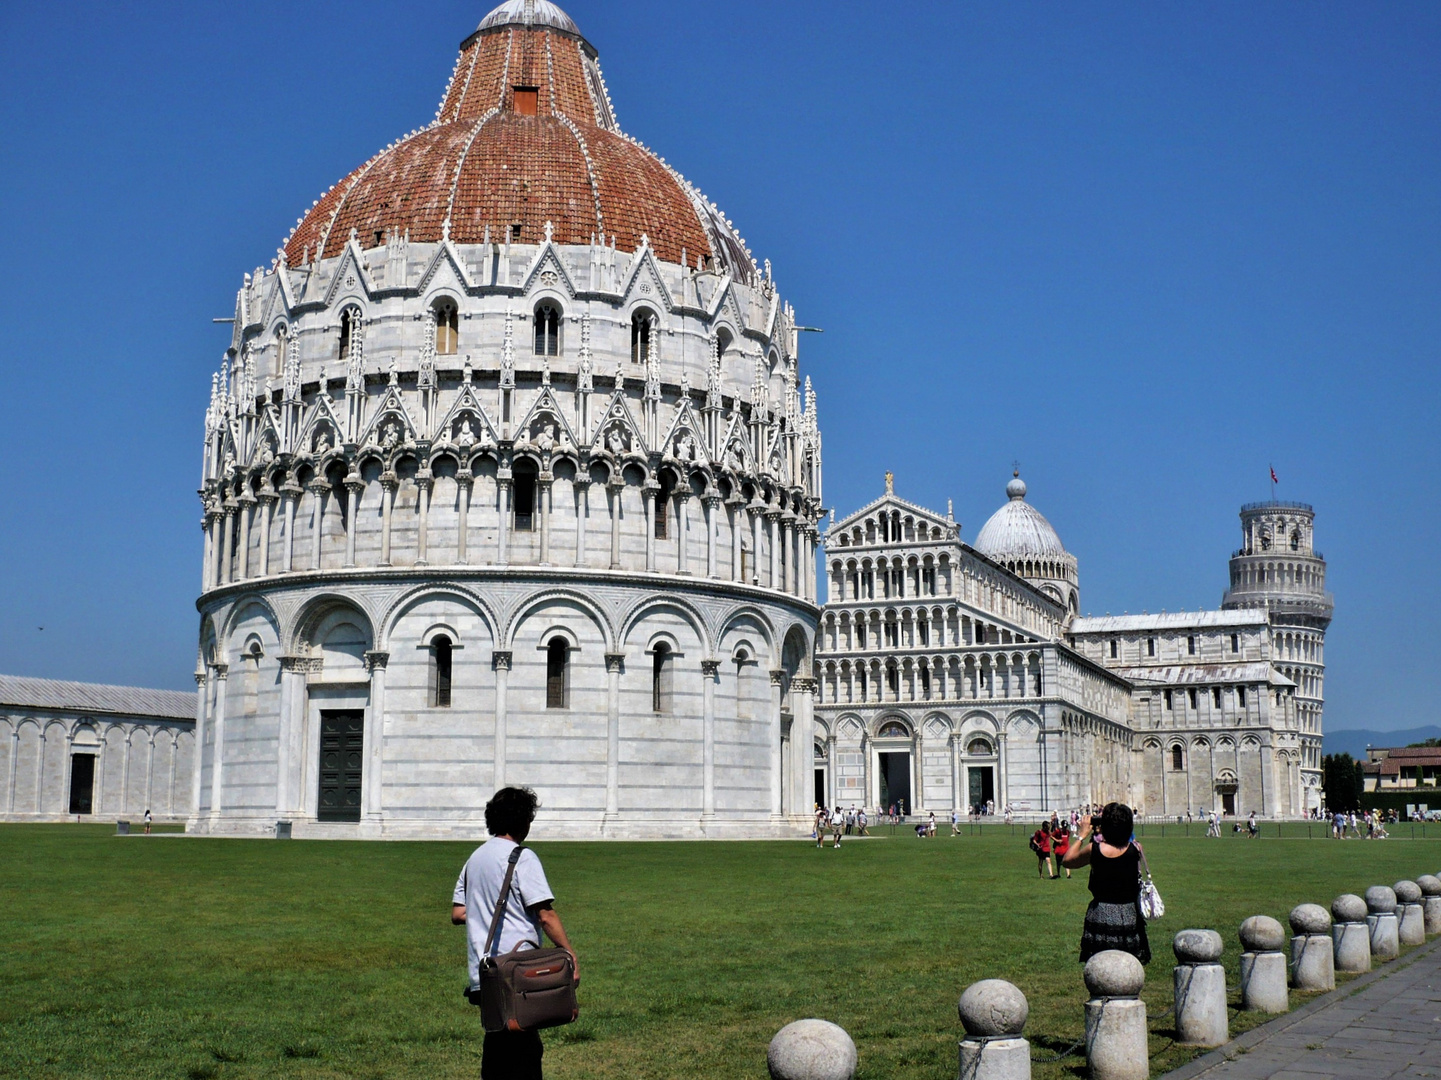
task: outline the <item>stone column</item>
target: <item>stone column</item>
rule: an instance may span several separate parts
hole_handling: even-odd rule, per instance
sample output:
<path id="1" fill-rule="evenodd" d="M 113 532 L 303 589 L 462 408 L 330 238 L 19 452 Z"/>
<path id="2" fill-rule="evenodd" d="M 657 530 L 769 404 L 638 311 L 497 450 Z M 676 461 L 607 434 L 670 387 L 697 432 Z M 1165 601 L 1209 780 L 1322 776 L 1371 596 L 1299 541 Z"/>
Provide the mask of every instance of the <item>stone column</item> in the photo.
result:
<path id="1" fill-rule="evenodd" d="M 1415 880 L 1423 895 L 1423 923 L 1425 934 L 1430 935 L 1441 934 L 1441 877 L 1434 875 L 1422 875 Z"/>
<path id="2" fill-rule="evenodd" d="M 1278 921 L 1266 916 L 1252 916 L 1241 924 L 1239 934 L 1243 950 L 1240 965 L 1242 1008 L 1248 1011 L 1283 1013 L 1289 1010 L 1287 988 L 1287 962 L 1282 948 L 1285 941 L 1284 929 Z"/>
<path id="3" fill-rule="evenodd" d="M 269 554 L 272 520 L 278 496 L 268 485 L 259 495 L 261 522 L 259 577 L 269 577 Z"/>
<path id="4" fill-rule="evenodd" d="M 1011 983 L 996 978 L 973 983 L 959 998 L 958 1012 L 967 1036 L 959 1045 L 960 1076 L 972 1080 L 1028 1080 L 1031 1076 L 1030 1043 L 1021 1036 L 1029 1011 L 1028 1002 L 1020 990 Z"/>
<path id="5" fill-rule="evenodd" d="M 1367 922 L 1371 955 L 1373 959 L 1386 960 L 1393 959 L 1399 955 L 1399 926 L 1396 912 L 1397 900 L 1395 891 L 1385 886 L 1374 886 L 1367 889 L 1364 898 L 1368 909 Z"/>
<path id="6" fill-rule="evenodd" d="M 1096 953 L 1084 966 L 1084 982 L 1092 997 L 1085 1005 L 1085 1042 L 1090 1077 L 1094 1080 L 1148 1080 L 1149 1071 L 1146 1005 L 1139 997 L 1144 984 L 1144 968 L 1132 954 L 1114 950 Z"/>
<path id="7" fill-rule="evenodd" d="M 715 689 L 720 669 L 720 661 L 715 659 L 701 660 L 701 668 L 703 684 L 703 825 L 715 817 Z"/>
<path id="8" fill-rule="evenodd" d="M 772 590 L 782 590 L 779 535 L 779 512 L 772 509 L 766 511 L 765 518 L 768 524 L 769 556 L 769 578 L 767 584 Z"/>
<path id="9" fill-rule="evenodd" d="M 743 583 L 742 570 L 742 542 L 744 502 L 735 496 L 728 504 L 730 509 L 731 563 L 731 580 L 738 583 Z"/>
<path id="10" fill-rule="evenodd" d="M 211 668 L 217 681 L 213 716 L 214 726 L 212 773 L 212 787 L 210 805 L 210 815 L 213 820 L 218 817 L 222 808 L 226 692 L 228 677 L 228 664 L 216 664 Z M 199 767 L 200 754 L 197 750 L 197 771 Z"/>
<path id="11" fill-rule="evenodd" d="M 953 810 L 959 811 L 962 806 L 961 786 L 962 780 L 961 758 L 962 746 L 962 736 L 960 732 L 953 732 L 950 739 L 952 759 Z"/>
<path id="12" fill-rule="evenodd" d="M 607 776 L 606 819 L 614 818 L 618 813 L 619 764 L 620 678 L 624 667 L 625 653 L 607 652 L 605 656 L 607 675 Z"/>
<path id="13" fill-rule="evenodd" d="M 550 554 L 550 525 L 551 497 L 553 485 L 553 474 L 544 471 L 538 477 L 536 494 L 539 505 L 540 529 L 540 550 L 539 565 L 546 566 L 551 565 Z"/>
<path id="14" fill-rule="evenodd" d="M 283 572 L 288 573 L 294 570 L 294 537 L 296 508 L 304 489 L 290 479 L 282 486 L 281 493 L 285 501 L 285 532 L 283 566 Z"/>
<path id="15" fill-rule="evenodd" d="M 415 480 L 418 497 L 418 544 L 416 566 L 428 565 L 428 511 L 434 476 L 427 470 L 423 469 L 417 473 Z"/>
<path id="16" fill-rule="evenodd" d="M 677 492 L 675 496 L 677 539 L 677 573 L 683 575 L 690 575 L 689 562 L 688 537 L 689 528 L 688 505 L 690 496 L 688 492 Z"/>
<path id="17" fill-rule="evenodd" d="M 208 711 L 209 682 L 206 670 L 202 669 L 195 673 L 196 691 L 196 712 L 194 734 L 193 773 L 191 779 L 191 791 L 192 803 L 190 816 L 192 820 L 198 817 L 202 792 L 202 770 L 204 746 L 203 742 Z M 10 762 L 9 799 L 7 809 L 13 812 L 14 773 L 18 743 L 18 731 L 12 734 Z"/>
<path id="18" fill-rule="evenodd" d="M 778 556 L 775 563 L 778 573 L 773 587 L 787 593 L 792 593 L 794 562 L 792 548 L 792 530 L 785 514 L 776 520 L 774 535 L 777 539 L 777 548 Z"/>
<path id="19" fill-rule="evenodd" d="M 228 584 L 231 580 L 231 565 L 232 533 L 237 504 L 228 499 L 223 508 L 223 514 L 219 560 L 219 572 L 218 581 L 220 585 Z"/>
<path id="20" fill-rule="evenodd" d="M 357 525 L 357 517 L 364 485 L 358 474 L 351 474 L 346 477 L 345 486 L 347 494 L 346 513 L 346 542 L 344 566 L 350 568 L 356 565 L 355 556 Z"/>
<path id="21" fill-rule="evenodd" d="M 912 795 L 912 812 L 918 815 L 926 811 L 924 792 L 924 736 L 918 727 L 915 740 L 915 751 L 913 757 L 913 765 L 914 789 Z"/>
<path id="22" fill-rule="evenodd" d="M 457 474 L 460 505 L 457 532 L 457 564 L 465 566 L 468 562 L 468 518 L 473 486 L 473 475 L 468 468 L 461 468 Z"/>
<path id="23" fill-rule="evenodd" d="M 791 687 L 794 712 L 791 731 L 793 764 L 792 800 L 791 813 L 797 816 L 807 815 L 813 802 L 814 776 L 814 703 L 816 682 L 814 678 L 798 676 L 792 679 Z"/>
<path id="24" fill-rule="evenodd" d="M 370 699 L 365 718 L 364 749 L 364 761 L 362 771 L 362 803 L 364 820 L 379 823 L 383 812 L 383 779 L 385 712 L 385 675 L 390 653 L 384 651 L 370 650 L 363 655 L 370 677 Z"/>
<path id="25" fill-rule="evenodd" d="M 239 549 L 237 561 L 238 565 L 238 580 L 247 580 L 250 576 L 250 530 L 257 501 L 247 488 L 238 501 L 239 505 L 238 515 L 240 528 Z"/>
<path id="26" fill-rule="evenodd" d="M 276 814 L 283 816 L 290 810 L 290 764 L 288 755 L 291 720 L 291 703 L 295 690 L 294 657 L 280 656 L 279 711 L 277 721 L 277 743 Z"/>
<path id="27" fill-rule="evenodd" d="M 216 545 L 215 540 L 214 517 L 208 508 L 202 518 L 202 530 L 204 546 L 202 568 L 202 592 L 209 591 L 212 587 Z"/>
<path id="28" fill-rule="evenodd" d="M 656 491 L 658 490 L 653 481 L 647 481 L 642 490 L 645 513 L 645 571 L 654 572 L 656 568 L 655 539 Z"/>
<path id="29" fill-rule="evenodd" d="M 493 665 L 496 679 L 495 702 L 494 762 L 492 784 L 493 791 L 506 786 L 507 756 L 506 744 L 508 678 L 512 663 L 512 653 L 507 650 L 495 650 L 493 654 Z"/>
<path id="30" fill-rule="evenodd" d="M 779 820 L 782 814 L 782 793 L 783 789 L 782 776 L 783 761 L 782 754 L 782 688 L 785 672 L 781 669 L 771 669 L 770 674 L 771 696 L 771 805 L 770 810 L 773 820 Z"/>
<path id="31" fill-rule="evenodd" d="M 394 503 L 399 481 L 395 473 L 385 472 L 379 477 L 382 488 L 382 526 L 380 566 L 392 566 L 391 546 L 393 511 Z"/>
<path id="32" fill-rule="evenodd" d="M 576 518 L 575 567 L 584 567 L 586 562 L 586 536 L 589 513 L 589 491 L 591 480 L 578 476 L 573 482 L 576 510 Z"/>
<path id="33" fill-rule="evenodd" d="M 762 527 L 764 508 L 757 500 L 749 508 L 753 537 L 753 554 L 751 570 L 751 584 L 759 586 L 761 578 Z"/>
<path id="34" fill-rule="evenodd" d="M 609 497 L 610 521 L 610 568 L 614 570 L 621 568 L 620 545 L 620 521 L 622 494 L 625 486 L 623 482 L 613 482 L 606 484 Z"/>
<path id="35" fill-rule="evenodd" d="M 509 468 L 498 470 L 497 480 L 499 512 L 497 534 L 497 565 L 508 566 L 508 536 L 510 525 L 510 507 L 512 478 Z"/>
<path id="36" fill-rule="evenodd" d="M 1393 887 L 1398 903 L 1398 938 L 1401 945 L 1413 946 L 1424 944 L 1426 939 L 1424 912 L 1422 900 L 1422 892 L 1417 882 L 1407 880 L 1398 882 Z"/>
<path id="37" fill-rule="evenodd" d="M 1229 1038 L 1226 985 L 1224 968 L 1219 962 L 1223 949 L 1221 936 L 1213 930 L 1184 930 L 1174 935 L 1173 948 L 1177 961 L 1174 971 L 1174 992 L 1177 1040 L 1182 1045 L 1208 1047 L 1223 1045 Z"/>
<path id="38" fill-rule="evenodd" d="M 711 579 L 718 579 L 717 526 L 716 515 L 721 503 L 720 495 L 707 495 L 704 500 L 707 535 L 707 576 Z"/>
<path id="39" fill-rule="evenodd" d="M 996 790 L 997 808 L 1002 811 L 1009 802 L 1008 793 L 1007 733 L 1002 731 L 997 734 L 997 779 Z"/>
<path id="40" fill-rule="evenodd" d="M 1316 904 L 1300 904 L 1291 911 L 1289 921 L 1294 935 L 1291 944 L 1291 985 L 1299 990 L 1308 992 L 1327 991 L 1335 989 L 1335 970 L 1331 935 L 1332 923 L 1330 912 Z"/>
<path id="41" fill-rule="evenodd" d="M 1337 972 L 1357 973 L 1369 971 L 1371 967 L 1371 953 L 1368 928 L 1366 922 L 1367 906 L 1365 900 L 1354 894 L 1341 894 L 1332 903 L 1334 954 L 1334 967 Z"/>
<path id="42" fill-rule="evenodd" d="M 312 548 L 310 570 L 320 570 L 322 553 L 322 538 L 325 503 L 330 489 L 328 483 L 322 478 L 315 478 L 307 486 L 313 497 L 312 516 Z"/>

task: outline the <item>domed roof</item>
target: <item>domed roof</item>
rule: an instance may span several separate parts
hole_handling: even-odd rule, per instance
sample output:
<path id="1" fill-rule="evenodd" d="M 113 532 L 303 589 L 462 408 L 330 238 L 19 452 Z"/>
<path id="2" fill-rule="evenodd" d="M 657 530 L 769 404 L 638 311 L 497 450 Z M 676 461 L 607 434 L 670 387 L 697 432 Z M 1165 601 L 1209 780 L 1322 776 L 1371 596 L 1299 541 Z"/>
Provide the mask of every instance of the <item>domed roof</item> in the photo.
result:
<path id="1" fill-rule="evenodd" d="M 375 247 L 392 232 L 409 235 L 411 241 L 473 243 L 511 239 L 530 244 L 542 242 L 549 222 L 557 244 L 587 244 L 601 240 L 629 253 L 640 249 L 644 236 L 659 258 L 672 262 L 712 259 L 711 265 L 750 282 L 756 265 L 722 213 L 661 159 L 623 133 L 617 126 L 595 53 L 566 14 L 549 0 L 509 0 L 490 13 L 464 43 L 434 122 L 385 148 L 328 191 L 300 220 L 284 246 L 290 266 L 336 254 L 354 230 L 364 247 Z"/>
<path id="2" fill-rule="evenodd" d="M 1017 472 L 1007 486 L 1008 502 L 995 512 L 982 528 L 972 546 L 978 551 L 996 560 L 1017 555 L 1066 555 L 1065 550 L 1056 531 L 1042 514 L 1024 500 L 1028 489 Z"/>

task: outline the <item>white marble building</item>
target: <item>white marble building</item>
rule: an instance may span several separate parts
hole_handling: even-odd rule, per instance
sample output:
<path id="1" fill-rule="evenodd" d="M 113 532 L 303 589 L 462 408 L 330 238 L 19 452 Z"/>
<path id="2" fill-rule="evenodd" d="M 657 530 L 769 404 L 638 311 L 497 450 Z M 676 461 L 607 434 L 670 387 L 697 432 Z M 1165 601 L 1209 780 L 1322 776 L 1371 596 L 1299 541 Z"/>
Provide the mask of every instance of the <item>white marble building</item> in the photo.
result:
<path id="1" fill-rule="evenodd" d="M 64 821 L 96 816 L 139 819 L 148 808 L 156 820 L 185 820 L 191 809 L 195 698 L 191 693 L 0 675 L 0 821 Z"/>
<path id="2" fill-rule="evenodd" d="M 1080 618 L 1078 564 L 1044 516 L 1026 501 L 1026 485 L 1016 476 L 1007 487 L 1008 499 L 967 545 L 949 509 L 945 517 L 895 497 L 889 476 L 884 497 L 830 527 L 826 534 L 829 591 L 816 642 L 819 686 L 813 781 L 816 801 L 943 811 L 991 802 L 1030 813 L 1119 798 L 1153 815 L 1212 809 L 1233 814 L 1298 815 L 1319 805 L 1323 640 L 1333 601 L 1324 590 L 1324 562 L 1312 547 L 1314 511 L 1303 504 L 1257 503 L 1242 508 L 1244 546 L 1232 556 L 1230 587 L 1220 611 Z"/>
<path id="3" fill-rule="evenodd" d="M 263 831 L 288 818 L 299 835 L 411 836 L 480 831 L 484 800 L 503 782 L 534 786 L 545 806 L 536 831 L 545 836 L 694 836 L 788 834 L 809 816 L 816 531 L 821 505 L 821 443 L 814 392 L 798 371 L 796 317 L 723 214 L 660 158 L 621 132 L 593 49 L 563 12 L 543 0 L 509 0 L 464 41 L 434 121 L 380 151 L 307 210 L 269 268 L 248 274 L 236 302 L 233 345 L 213 383 L 204 450 L 204 541 L 193 829 L 205 833 Z"/>

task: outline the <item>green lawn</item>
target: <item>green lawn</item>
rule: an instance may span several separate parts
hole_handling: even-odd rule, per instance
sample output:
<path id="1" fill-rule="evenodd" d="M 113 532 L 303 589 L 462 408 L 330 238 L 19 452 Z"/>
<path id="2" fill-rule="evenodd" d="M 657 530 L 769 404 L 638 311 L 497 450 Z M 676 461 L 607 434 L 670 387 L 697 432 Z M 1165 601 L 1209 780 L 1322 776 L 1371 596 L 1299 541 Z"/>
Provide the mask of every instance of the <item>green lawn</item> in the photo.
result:
<path id="1" fill-rule="evenodd" d="M 463 931 L 448 924 L 450 890 L 470 844 L 289 842 L 129 837 L 89 826 L 3 826 L 0 843 L 0 1077 L 476 1077 L 479 1069 L 479 1015 L 461 999 Z M 806 843 L 537 844 L 582 964 L 581 1020 L 546 1036 L 548 1078 L 763 1078 L 766 1043 L 789 1020 L 815 1015 L 842 1024 L 857 1041 L 865 1080 L 938 1080 L 955 1075 L 956 998 L 975 979 L 1002 976 L 1021 986 L 1032 1003 L 1027 1032 L 1038 1056 L 1080 1037 L 1084 994 L 1076 954 L 1086 896 L 1084 871 L 1071 881 L 1038 881 L 1023 830 L 997 828 L 978 836 L 922 842 L 903 835 L 818 851 Z M 1169 911 L 1152 929 L 1153 960 L 1145 994 L 1154 1015 L 1170 1007 L 1170 934 L 1188 926 L 1220 929 L 1234 985 L 1239 921 L 1258 912 L 1281 918 L 1303 899 L 1328 904 L 1337 893 L 1441 870 L 1441 837 L 1346 843 L 1299 838 L 1209 840 L 1148 831 L 1146 847 Z M 1152 1023 L 1155 1073 L 1182 1062 L 1162 1019 Z M 1079 1060 L 1036 1066 L 1037 1080 L 1074 1076 Z"/>

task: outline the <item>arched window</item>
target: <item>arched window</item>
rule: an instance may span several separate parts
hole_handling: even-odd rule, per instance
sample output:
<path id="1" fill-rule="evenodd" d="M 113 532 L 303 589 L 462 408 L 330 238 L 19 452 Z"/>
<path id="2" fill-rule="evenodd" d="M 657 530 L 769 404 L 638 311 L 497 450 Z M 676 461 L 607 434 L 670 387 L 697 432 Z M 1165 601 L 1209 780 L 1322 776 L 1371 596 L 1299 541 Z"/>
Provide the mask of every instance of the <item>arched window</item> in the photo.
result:
<path id="1" fill-rule="evenodd" d="M 1299 551 L 1301 543 L 1301 540 L 1299 531 L 1293 531 L 1290 540 L 1290 546 L 1292 551 Z"/>
<path id="2" fill-rule="evenodd" d="M 1183 750 L 1180 745 L 1176 745 L 1171 748 L 1172 767 L 1173 771 L 1184 771 L 1184 759 Z"/>
<path id="3" fill-rule="evenodd" d="M 669 473 L 663 473 L 659 479 L 659 490 L 655 492 L 654 505 L 654 539 L 666 539 L 668 535 L 668 518 L 671 511 L 672 498 L 674 487 L 673 479 Z"/>
<path id="4" fill-rule="evenodd" d="M 890 721 L 883 725 L 877 734 L 877 738 L 909 738 L 910 734 L 903 724 L 897 721 Z"/>
<path id="5" fill-rule="evenodd" d="M 454 355 L 458 348 L 458 309 L 453 301 L 446 299 L 437 304 L 434 311 L 436 330 L 435 346 L 437 355 Z"/>
<path id="6" fill-rule="evenodd" d="M 973 756 L 989 756 L 993 753 L 991 744 L 983 738 L 975 738 L 968 743 L 967 750 L 967 754 Z"/>
<path id="7" fill-rule="evenodd" d="M 652 693 L 652 710 L 658 714 L 669 714 L 672 710 L 673 684 L 673 670 L 674 658 L 669 646 L 663 642 L 655 646 L 653 654 Z"/>
<path id="8" fill-rule="evenodd" d="M 924 699 L 929 699 L 931 691 L 930 669 L 922 665 L 919 669 L 919 677 L 921 693 Z"/>
<path id="9" fill-rule="evenodd" d="M 443 634 L 435 636 L 430 647 L 429 679 L 430 701 L 431 707 L 448 708 L 451 704 L 452 672 L 452 660 L 453 646 L 449 637 Z"/>
<path id="10" fill-rule="evenodd" d="M 556 635 L 547 646 L 546 708 L 551 709 L 564 709 L 569 707 L 569 645 L 563 637 Z"/>
<path id="11" fill-rule="evenodd" d="M 513 474 L 513 510 L 514 528 L 516 532 L 533 532 L 536 503 L 536 466 L 529 459 L 521 459 L 515 463 Z"/>
<path id="12" fill-rule="evenodd" d="M 632 359 L 633 363 L 642 364 L 648 362 L 650 356 L 651 340 L 651 316 L 642 310 L 633 314 L 631 339 Z"/>
<path id="13" fill-rule="evenodd" d="M 284 367 L 286 359 L 286 351 L 288 343 L 288 327 L 282 322 L 275 329 L 275 349 L 272 364 L 272 376 L 279 378 L 284 377 Z"/>
<path id="14" fill-rule="evenodd" d="M 559 356 L 559 346 L 560 311 L 554 304 L 547 302 L 537 306 L 534 318 L 534 355 L 539 356 Z"/>
<path id="15" fill-rule="evenodd" d="M 359 342 L 360 328 L 360 310 L 355 307 L 349 307 L 342 312 L 341 319 L 339 351 L 339 359 L 344 360 L 350 359 L 353 348 Z"/>

